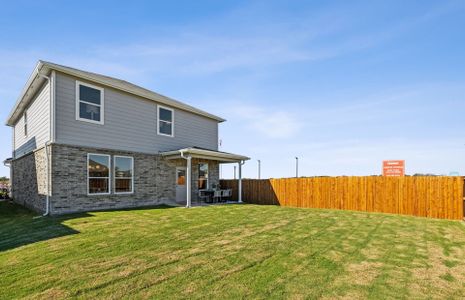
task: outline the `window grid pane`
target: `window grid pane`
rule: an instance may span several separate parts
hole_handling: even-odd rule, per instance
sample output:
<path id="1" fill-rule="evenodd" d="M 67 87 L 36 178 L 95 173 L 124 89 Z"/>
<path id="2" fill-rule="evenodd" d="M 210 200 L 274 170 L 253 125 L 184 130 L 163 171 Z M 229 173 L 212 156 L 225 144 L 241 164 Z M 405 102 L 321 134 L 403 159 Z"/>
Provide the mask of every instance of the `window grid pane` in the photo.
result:
<path id="1" fill-rule="evenodd" d="M 89 178 L 89 194 L 98 194 L 109 193 L 109 186 L 108 181 L 109 183 L 109 178 Z"/>
<path id="2" fill-rule="evenodd" d="M 109 177 L 109 171 L 110 173 L 109 166 L 109 157 L 105 156 L 97 155 L 89 155 L 88 162 L 88 170 L 89 178 L 102 177 Z"/>
<path id="3" fill-rule="evenodd" d="M 117 193 L 132 192 L 132 178 L 116 178 L 115 181 L 115 192 Z"/>
<path id="4" fill-rule="evenodd" d="M 159 108 L 159 116 L 160 120 L 168 122 L 172 122 L 172 112 L 173 111 L 162 108 Z"/>
<path id="5" fill-rule="evenodd" d="M 133 169 L 132 171 L 132 158 L 126 157 L 115 157 L 115 177 L 119 178 L 120 177 L 132 178 Z"/>
<path id="6" fill-rule="evenodd" d="M 101 114 L 101 107 L 98 105 L 89 104 L 84 102 L 80 101 L 79 106 L 79 117 L 83 119 L 86 119 L 95 121 L 100 122 L 101 118 L 100 116 Z"/>
<path id="7" fill-rule="evenodd" d="M 79 88 L 79 98 L 80 100 L 99 105 L 101 104 L 101 91 L 84 85 L 80 85 Z"/>
<path id="8" fill-rule="evenodd" d="M 161 134 L 172 135 L 172 126 L 171 122 L 167 122 L 160 120 L 159 123 L 159 131 Z"/>

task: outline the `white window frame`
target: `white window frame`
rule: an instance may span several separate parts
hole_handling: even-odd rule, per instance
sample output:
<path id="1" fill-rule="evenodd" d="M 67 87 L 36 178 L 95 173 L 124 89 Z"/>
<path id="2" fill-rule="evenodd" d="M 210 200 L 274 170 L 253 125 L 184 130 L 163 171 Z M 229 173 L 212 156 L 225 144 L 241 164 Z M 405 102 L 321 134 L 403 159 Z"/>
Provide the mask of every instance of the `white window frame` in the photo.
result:
<path id="1" fill-rule="evenodd" d="M 199 183 L 200 175 L 200 165 L 203 164 L 207 165 L 207 173 L 206 184 L 206 188 L 204 189 L 209 189 L 209 181 L 210 183 L 209 176 L 209 163 L 204 162 L 200 162 L 199 164 L 198 162 L 198 176 L 197 180 Z"/>
<path id="2" fill-rule="evenodd" d="M 23 116 L 23 126 L 24 136 L 27 137 L 28 135 L 28 121 L 27 110 L 25 110 Z"/>
<path id="3" fill-rule="evenodd" d="M 114 155 L 113 160 L 113 171 L 114 177 L 113 175 L 114 194 L 122 195 L 120 194 L 133 194 L 134 192 L 134 157 L 130 156 L 128 156 Z M 131 160 L 131 177 L 116 177 L 116 158 L 130 158 Z M 131 179 L 131 191 L 129 192 L 117 192 L 116 189 L 116 180 L 119 179 Z"/>
<path id="4" fill-rule="evenodd" d="M 159 135 L 171 137 L 174 137 L 174 125 L 175 121 L 174 110 L 168 107 L 163 106 L 161 105 L 157 105 L 157 134 Z M 171 111 L 172 116 L 171 127 L 172 130 L 171 135 L 163 133 L 160 132 L 160 121 L 167 123 L 171 123 L 170 122 L 162 120 L 160 120 L 160 109 L 162 108 Z"/>
<path id="5" fill-rule="evenodd" d="M 76 92 L 76 120 L 90 123 L 104 125 L 104 88 L 100 87 L 87 83 L 86 83 L 76 80 L 76 88 L 75 86 Z M 82 85 L 83 86 L 87 86 L 87 87 L 99 90 L 101 93 L 100 105 L 93 103 L 80 100 L 80 91 L 79 87 Z M 91 120 L 83 118 L 80 117 L 80 103 L 82 102 L 91 105 L 100 107 L 100 121 Z"/>
<path id="6" fill-rule="evenodd" d="M 111 169 L 112 171 L 111 164 L 111 155 L 96 153 L 88 153 L 87 156 L 87 162 L 86 166 L 87 170 L 87 195 L 89 196 L 102 195 L 107 195 L 111 194 L 111 180 L 112 174 Z M 89 161 L 90 155 L 101 156 L 106 156 L 108 159 L 109 169 L 108 167 L 109 171 L 108 177 L 89 177 Z M 89 183 L 90 179 L 108 179 L 108 192 L 106 193 L 89 193 Z"/>

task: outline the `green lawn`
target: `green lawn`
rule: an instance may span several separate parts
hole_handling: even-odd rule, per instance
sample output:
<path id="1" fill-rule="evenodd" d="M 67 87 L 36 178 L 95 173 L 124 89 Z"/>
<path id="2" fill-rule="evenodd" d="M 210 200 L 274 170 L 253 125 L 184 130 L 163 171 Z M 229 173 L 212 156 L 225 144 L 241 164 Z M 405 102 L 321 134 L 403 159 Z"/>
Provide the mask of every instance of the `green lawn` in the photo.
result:
<path id="1" fill-rule="evenodd" d="M 31 213 L 10 204 L 0 203 L 0 298 L 8 299 L 21 297 L 50 298 L 78 297 L 83 298 L 241 298 L 461 298 L 465 297 L 465 226 L 460 222 L 353 212 L 246 205 L 213 206 L 189 209 L 181 208 L 161 208 L 91 213 L 54 218 L 32 219 Z"/>

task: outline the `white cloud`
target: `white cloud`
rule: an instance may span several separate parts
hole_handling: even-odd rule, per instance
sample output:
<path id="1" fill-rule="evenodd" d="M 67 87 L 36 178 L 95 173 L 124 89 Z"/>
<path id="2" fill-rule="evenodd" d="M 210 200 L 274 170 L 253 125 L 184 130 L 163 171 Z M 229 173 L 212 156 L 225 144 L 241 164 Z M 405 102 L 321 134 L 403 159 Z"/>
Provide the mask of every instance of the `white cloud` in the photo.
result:
<path id="1" fill-rule="evenodd" d="M 271 138 L 287 138 L 295 136 L 298 132 L 302 126 L 292 115 L 286 112 L 264 112 L 263 114 L 259 114 L 251 121 L 251 125 L 254 129 L 263 134 Z"/>
<path id="2" fill-rule="evenodd" d="M 253 28 L 236 25 L 240 23 L 246 24 L 250 15 L 256 7 L 247 7 L 242 11 L 208 22 L 170 29 L 169 34 L 157 33 L 131 41 L 109 44 L 102 44 L 88 50 L 88 55 L 99 61 L 117 64 L 122 61 L 140 73 L 158 74 L 165 76 L 191 76 L 206 75 L 241 69 L 256 70 L 260 68 L 290 63 L 309 62 L 330 59 L 381 45 L 451 10 L 450 4 L 440 9 L 435 7 L 429 11 L 394 23 L 384 28 L 357 28 L 357 33 L 349 33 L 354 27 L 358 20 L 348 17 L 346 11 L 352 8 L 342 6 L 342 9 L 334 9 L 316 14 L 304 13 L 290 21 L 284 22 L 275 16 L 270 19 L 254 19 Z M 212 28 L 212 22 L 219 28 Z"/>
<path id="3" fill-rule="evenodd" d="M 257 133 L 263 136 L 274 139 L 291 138 L 297 135 L 304 125 L 300 120 L 298 114 L 283 110 L 277 107 L 267 107 L 267 108 L 249 105 L 236 105 L 231 107 L 227 111 L 238 121 L 246 121 L 245 127 L 253 130 Z"/>

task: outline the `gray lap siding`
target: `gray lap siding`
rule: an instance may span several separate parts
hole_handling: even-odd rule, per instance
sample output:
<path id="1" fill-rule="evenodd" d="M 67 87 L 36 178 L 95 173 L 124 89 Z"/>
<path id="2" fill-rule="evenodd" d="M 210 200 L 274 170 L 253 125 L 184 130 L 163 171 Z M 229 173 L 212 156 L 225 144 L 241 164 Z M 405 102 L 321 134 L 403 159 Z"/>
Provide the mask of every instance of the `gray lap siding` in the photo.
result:
<path id="1" fill-rule="evenodd" d="M 218 146 L 218 122 L 214 120 L 185 111 L 171 107 L 174 111 L 174 138 L 157 134 L 157 107 L 158 103 L 108 87 L 89 82 L 104 89 L 104 125 L 94 124 L 76 120 L 76 80 L 84 82 L 84 80 L 67 75 L 58 72 L 56 88 L 56 142 L 60 144 L 75 145 L 86 147 L 97 147 L 109 149 L 156 154 L 162 151 L 166 151 L 194 146 L 215 150 Z"/>
<path id="2" fill-rule="evenodd" d="M 18 158 L 35 150 L 43 147 L 50 137 L 50 87 L 49 83 L 45 83 L 34 97 L 33 100 L 27 109 L 27 134 L 25 133 L 24 122 L 24 114 L 20 117 L 14 126 L 14 133 L 13 137 L 14 149 L 14 157 Z"/>

